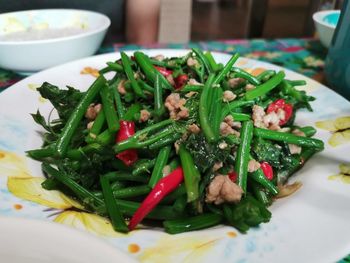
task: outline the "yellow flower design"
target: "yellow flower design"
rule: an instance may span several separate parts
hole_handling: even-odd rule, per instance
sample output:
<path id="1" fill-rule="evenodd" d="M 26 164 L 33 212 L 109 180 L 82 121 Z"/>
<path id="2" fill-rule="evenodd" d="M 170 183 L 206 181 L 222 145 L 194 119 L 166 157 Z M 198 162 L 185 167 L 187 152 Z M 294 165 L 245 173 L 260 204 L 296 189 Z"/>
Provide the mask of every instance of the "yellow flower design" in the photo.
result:
<path id="1" fill-rule="evenodd" d="M 225 236 L 219 233 L 213 233 L 210 235 L 205 235 L 197 233 L 193 233 L 190 235 L 180 236 L 176 236 L 165 234 L 160 238 L 154 246 L 147 248 L 145 248 L 139 256 L 138 259 L 143 262 L 175 262 L 179 261 L 179 256 L 185 256 L 182 262 L 201 262 L 210 250 L 215 246 L 217 242 L 225 237 Z"/>
<path id="2" fill-rule="evenodd" d="M 33 202 L 53 209 L 57 209 L 58 215 L 55 216 L 54 221 L 63 224 L 77 228 L 82 229 L 97 235 L 112 237 L 126 236 L 123 234 L 119 233 L 114 230 L 109 220 L 96 214 L 88 213 L 80 203 L 60 192 L 53 190 L 49 191 L 42 188 L 41 184 L 45 179 L 41 177 L 32 177 L 27 167 L 24 155 L 23 157 L 11 152 L 0 151 L 0 175 L 7 176 L 7 188 L 12 194 L 21 199 Z"/>
<path id="3" fill-rule="evenodd" d="M 350 116 L 344 116 L 346 117 L 341 117 L 334 120 L 328 120 L 316 122 L 316 127 L 329 131 L 333 133 L 328 142 L 331 146 L 335 147 L 339 145 L 346 144 L 344 143 L 350 142 Z"/>
<path id="4" fill-rule="evenodd" d="M 346 184 L 350 184 L 350 164 L 341 164 L 339 165 L 340 173 L 338 174 L 329 176 L 328 179 L 331 180 L 339 180 L 344 183 Z"/>
<path id="5" fill-rule="evenodd" d="M 24 156 L 20 156 L 14 153 L 1 150 L 0 151 L 0 176 L 6 176 L 27 177 L 31 177 L 30 173 L 27 167 Z"/>

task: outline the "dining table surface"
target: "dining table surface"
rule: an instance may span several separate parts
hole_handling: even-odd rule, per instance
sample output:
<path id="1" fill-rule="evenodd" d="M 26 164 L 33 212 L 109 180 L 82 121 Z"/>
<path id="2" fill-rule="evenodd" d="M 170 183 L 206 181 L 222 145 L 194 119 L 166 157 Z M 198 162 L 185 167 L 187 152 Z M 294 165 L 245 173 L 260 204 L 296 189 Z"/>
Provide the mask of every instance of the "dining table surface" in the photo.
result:
<path id="1" fill-rule="evenodd" d="M 206 41 L 192 42 L 184 44 L 161 44 L 141 45 L 118 43 L 103 45 L 96 54 L 143 49 L 189 49 L 194 47 L 198 47 L 202 49 L 207 50 L 232 54 L 237 52 L 242 56 L 268 62 L 291 70 L 302 74 L 326 85 L 327 85 L 324 75 L 324 66 L 327 53 L 327 49 L 323 47 L 318 39 L 312 38 L 287 38 L 283 39 L 253 39 L 249 40 L 243 39 Z M 18 74 L 14 72 L 0 68 L 0 93 L 14 84 L 27 76 Z M 350 262 L 350 254 L 346 257 L 338 262 L 342 263 Z"/>
<path id="2" fill-rule="evenodd" d="M 194 47 L 198 47 L 207 50 L 232 54 L 237 52 L 242 56 L 249 58 L 261 60 L 284 67 L 314 79 L 326 85 L 323 71 L 327 50 L 321 44 L 318 39 L 310 38 L 289 38 L 287 39 L 256 39 L 248 40 L 244 39 L 232 40 L 225 40 L 205 41 L 193 42 L 182 44 L 160 44 L 140 45 L 120 43 L 116 43 L 104 45 L 98 50 L 97 54 L 142 49 L 153 49 L 157 48 L 166 49 L 189 49 Z M 0 92 L 26 77 L 26 75 L 22 75 L 0 68 Z"/>

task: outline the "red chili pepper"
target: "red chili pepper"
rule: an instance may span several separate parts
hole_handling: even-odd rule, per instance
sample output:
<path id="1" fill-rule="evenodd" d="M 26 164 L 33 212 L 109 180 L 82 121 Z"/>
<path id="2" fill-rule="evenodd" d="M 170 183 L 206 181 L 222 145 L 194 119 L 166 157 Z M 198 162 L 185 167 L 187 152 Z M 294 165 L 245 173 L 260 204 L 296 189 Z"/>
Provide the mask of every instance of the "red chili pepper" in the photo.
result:
<path id="1" fill-rule="evenodd" d="M 164 197 L 177 188 L 180 183 L 184 180 L 183 171 L 181 165 L 173 171 L 171 173 L 159 180 L 152 190 L 148 195 L 134 214 L 130 221 L 128 226 L 129 230 L 133 230 L 137 225 L 139 223 L 143 220 L 145 216 L 151 212 L 154 208 Z"/>
<path id="2" fill-rule="evenodd" d="M 267 162 L 262 162 L 260 165 L 261 168 L 265 176 L 268 180 L 272 180 L 274 175 L 273 174 L 273 169 L 271 165 Z"/>
<path id="3" fill-rule="evenodd" d="M 118 132 L 116 137 L 116 141 L 117 143 L 121 141 L 125 140 L 134 135 L 135 131 L 135 126 L 134 122 L 127 121 L 121 120 L 120 123 L 120 128 Z M 130 149 L 119 153 L 115 156 L 119 159 L 127 166 L 129 166 L 136 162 L 138 158 L 137 151 L 134 149 Z"/>
<path id="4" fill-rule="evenodd" d="M 229 179 L 233 182 L 235 183 L 237 179 L 237 173 L 234 171 L 230 172 L 228 174 Z"/>
<path id="5" fill-rule="evenodd" d="M 154 66 L 155 70 L 156 68 L 158 72 L 159 71 L 162 75 L 166 77 L 172 74 L 174 72 L 171 70 L 169 70 L 164 67 Z"/>
<path id="6" fill-rule="evenodd" d="M 175 83 L 175 89 L 182 89 L 186 84 L 188 80 L 189 79 L 187 74 L 181 74 L 179 75 L 174 79 Z"/>
<path id="7" fill-rule="evenodd" d="M 293 111 L 293 105 L 291 104 L 286 103 L 284 99 L 278 99 L 270 104 L 267 109 L 267 113 L 275 112 L 277 113 L 279 109 L 280 109 L 284 110 L 285 114 L 285 118 L 280 120 L 279 125 L 283 125 L 287 123 L 290 118 L 292 117 Z"/>

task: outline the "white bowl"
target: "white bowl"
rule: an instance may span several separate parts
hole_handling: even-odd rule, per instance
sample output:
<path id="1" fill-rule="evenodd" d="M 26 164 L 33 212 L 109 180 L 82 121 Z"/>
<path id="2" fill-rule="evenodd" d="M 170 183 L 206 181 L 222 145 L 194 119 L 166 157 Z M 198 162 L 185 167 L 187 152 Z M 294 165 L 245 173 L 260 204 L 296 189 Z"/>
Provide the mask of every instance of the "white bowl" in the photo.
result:
<path id="1" fill-rule="evenodd" d="M 313 18 L 315 25 L 317 31 L 320 39 L 321 43 L 328 48 L 330 45 L 340 14 L 340 10 L 332 10 L 328 11 L 321 11 L 314 13 Z"/>
<path id="2" fill-rule="evenodd" d="M 23 72 L 34 72 L 63 63 L 73 60 L 93 55 L 98 49 L 110 25 L 110 21 L 108 17 L 102 14 L 90 11 L 70 9 L 45 9 L 39 10 L 22 11 L 0 14 L 0 67 L 3 68 Z"/>

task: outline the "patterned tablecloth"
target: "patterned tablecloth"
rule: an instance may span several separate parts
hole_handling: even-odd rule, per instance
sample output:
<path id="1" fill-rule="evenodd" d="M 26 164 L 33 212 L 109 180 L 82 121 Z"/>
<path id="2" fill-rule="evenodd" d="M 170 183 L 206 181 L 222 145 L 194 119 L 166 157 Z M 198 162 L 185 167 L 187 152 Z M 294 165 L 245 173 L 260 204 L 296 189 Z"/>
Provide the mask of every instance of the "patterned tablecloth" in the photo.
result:
<path id="1" fill-rule="evenodd" d="M 243 56 L 273 63 L 287 68 L 315 79 L 321 82 L 325 82 L 323 72 L 324 62 L 326 55 L 326 50 L 317 39 L 272 39 L 274 40 L 259 39 L 255 40 L 232 40 L 216 41 L 194 42 L 186 44 L 157 44 L 144 46 L 136 45 L 115 44 L 111 46 L 102 47 L 98 52 L 99 54 L 104 53 L 122 50 L 129 50 L 153 48 L 166 48 L 179 49 L 197 47 L 208 50 L 221 52 L 232 53 L 238 52 Z M 0 92 L 22 79 L 24 76 L 0 68 Z"/>

